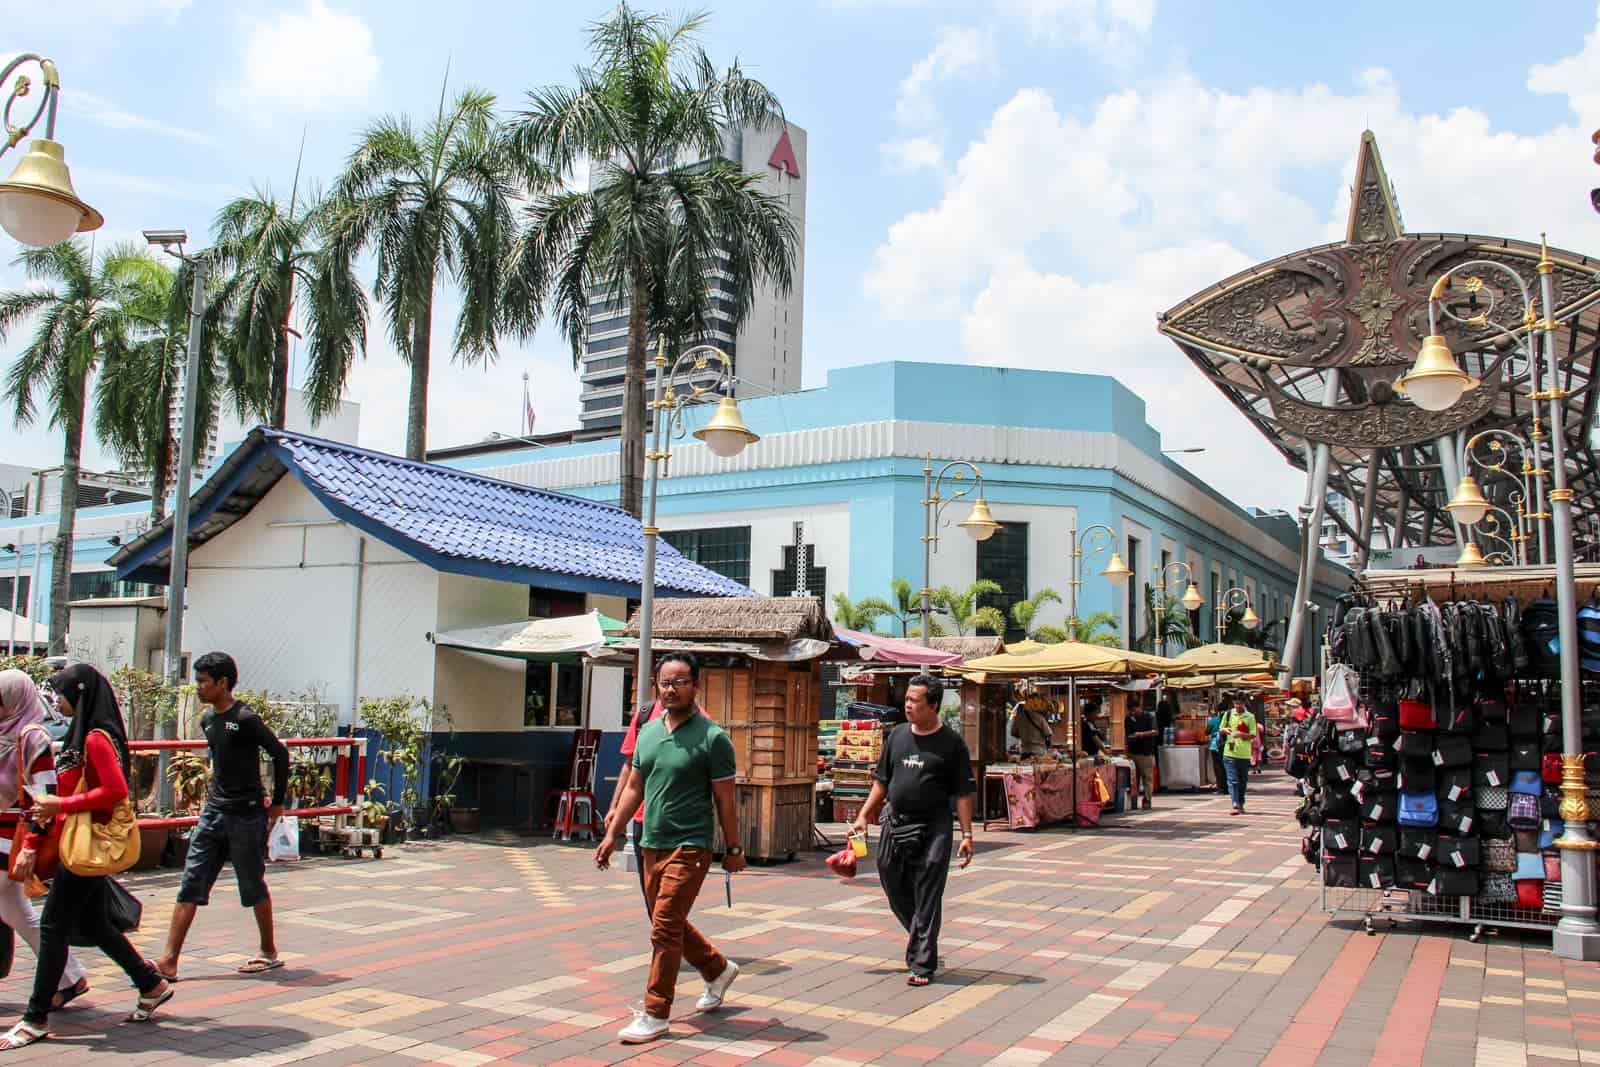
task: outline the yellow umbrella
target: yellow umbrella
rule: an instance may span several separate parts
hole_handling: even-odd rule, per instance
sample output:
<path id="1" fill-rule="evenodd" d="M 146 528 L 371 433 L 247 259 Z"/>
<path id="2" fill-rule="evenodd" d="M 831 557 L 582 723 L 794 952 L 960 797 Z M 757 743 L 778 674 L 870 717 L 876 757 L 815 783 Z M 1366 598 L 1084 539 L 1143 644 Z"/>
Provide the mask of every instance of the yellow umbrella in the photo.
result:
<path id="1" fill-rule="evenodd" d="M 1273 665 L 1259 650 L 1245 646 L 1222 644 L 1211 644 L 1187 650 L 1176 657 L 1178 661 L 1192 665 L 1198 672 L 1214 674 L 1240 674 L 1270 670 Z"/>
<path id="2" fill-rule="evenodd" d="M 1024 655 L 1036 652 L 1048 646 L 1042 643 L 1030 639 L 1011 644 L 1004 645 L 1004 653 L 1018 655 Z"/>
<path id="3" fill-rule="evenodd" d="M 1192 674 L 1196 667 L 1166 657 L 1078 642 L 1066 642 L 1040 646 L 1034 651 L 1021 654 L 1009 653 L 966 661 L 959 672 L 980 682 L 990 675 L 1005 677 L 1100 675 L 1122 675 L 1135 673 Z"/>

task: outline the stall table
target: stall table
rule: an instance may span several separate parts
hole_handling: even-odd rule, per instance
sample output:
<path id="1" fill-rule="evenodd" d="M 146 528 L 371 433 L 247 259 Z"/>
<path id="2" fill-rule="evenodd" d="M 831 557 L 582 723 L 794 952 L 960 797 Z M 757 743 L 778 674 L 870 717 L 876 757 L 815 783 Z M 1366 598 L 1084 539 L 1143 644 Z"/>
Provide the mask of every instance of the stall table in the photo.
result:
<path id="1" fill-rule="evenodd" d="M 1159 779 L 1164 788 L 1172 790 L 1187 790 L 1192 791 L 1215 787 L 1209 747 L 1205 745 L 1173 745 L 1161 747 L 1158 751 Z"/>
<path id="2" fill-rule="evenodd" d="M 990 764 L 984 772 L 986 802 L 991 782 L 998 785 L 1004 800 L 1004 815 L 991 819 L 989 806 L 985 803 L 983 827 L 987 831 L 992 823 L 1001 822 L 1009 829 L 1029 829 L 1073 819 L 1074 786 L 1073 779 L 1074 769 L 1065 762 Z M 1076 796 L 1079 805 L 1095 804 L 1093 780 L 1098 777 L 1105 786 L 1108 794 L 1114 797 L 1117 786 L 1117 763 L 1112 760 L 1098 766 L 1084 760 L 1076 770 L 1078 780 Z"/>

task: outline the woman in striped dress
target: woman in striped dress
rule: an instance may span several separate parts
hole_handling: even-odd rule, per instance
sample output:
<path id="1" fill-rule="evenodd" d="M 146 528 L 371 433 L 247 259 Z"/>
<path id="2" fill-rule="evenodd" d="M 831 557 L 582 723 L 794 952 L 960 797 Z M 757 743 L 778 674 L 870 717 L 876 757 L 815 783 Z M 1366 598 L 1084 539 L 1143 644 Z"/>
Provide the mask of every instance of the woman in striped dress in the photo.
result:
<path id="1" fill-rule="evenodd" d="M 7 867 L 19 817 L 18 810 L 30 806 L 26 794 L 42 795 L 55 792 L 56 772 L 50 736 L 43 726 L 45 702 L 31 678 L 20 670 L 0 670 L 0 852 Z M 38 957 L 40 943 L 39 916 L 27 895 L 25 883 L 0 876 L 0 922 L 22 936 Z M 53 1007 L 59 1008 L 87 992 L 89 987 L 84 967 L 70 953 Z"/>

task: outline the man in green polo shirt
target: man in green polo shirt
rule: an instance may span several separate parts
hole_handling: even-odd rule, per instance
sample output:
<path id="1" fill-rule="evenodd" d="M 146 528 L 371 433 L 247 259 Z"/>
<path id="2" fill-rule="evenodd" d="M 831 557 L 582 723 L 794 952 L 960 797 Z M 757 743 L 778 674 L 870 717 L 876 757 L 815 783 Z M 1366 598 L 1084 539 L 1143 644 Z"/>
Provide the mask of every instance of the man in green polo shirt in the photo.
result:
<path id="1" fill-rule="evenodd" d="M 644 1043 L 666 1036 L 680 963 L 685 959 L 704 977 L 707 987 L 695 1006 L 702 1012 L 719 1008 L 740 967 L 722 955 L 687 919 L 709 869 L 715 820 L 719 819 L 727 847 L 721 865 L 731 874 L 746 867 L 739 836 L 734 784 L 736 769 L 734 748 L 727 734 L 697 707 L 698 666 L 690 655 L 670 652 L 658 661 L 656 683 L 664 714 L 639 732 L 630 775 L 596 855 L 597 866 L 605 870 L 617 846 L 617 830 L 627 826 L 642 801 L 646 806 L 640 850 L 647 904 L 652 918 L 652 959 L 644 1008 L 618 1035 L 624 1044 Z"/>

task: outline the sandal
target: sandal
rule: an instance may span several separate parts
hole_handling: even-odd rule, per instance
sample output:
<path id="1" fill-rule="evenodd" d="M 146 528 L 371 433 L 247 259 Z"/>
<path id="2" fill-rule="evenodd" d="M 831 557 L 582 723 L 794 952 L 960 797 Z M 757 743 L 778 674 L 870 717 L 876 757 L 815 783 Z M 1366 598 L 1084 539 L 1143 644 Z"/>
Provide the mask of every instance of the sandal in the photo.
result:
<path id="1" fill-rule="evenodd" d="M 64 1008 L 74 1000 L 87 993 L 90 988 L 87 978 L 83 978 L 75 985 L 67 989 L 57 991 L 52 1000 L 52 1010 L 60 1010 Z"/>
<path id="2" fill-rule="evenodd" d="M 907 978 L 907 985 L 913 987 L 918 988 L 925 987 L 931 984 L 932 980 L 931 976 L 917 974 L 913 973 Z"/>
<path id="3" fill-rule="evenodd" d="M 24 1020 L 17 1023 L 0 1038 L 0 1050 L 16 1050 L 45 1039 L 50 1035 L 44 1027 L 29 1023 Z"/>
<path id="4" fill-rule="evenodd" d="M 285 965 L 282 960 L 274 957 L 257 956 L 252 958 L 238 968 L 237 973 L 248 975 L 260 974 L 281 968 Z"/>
<path id="5" fill-rule="evenodd" d="M 127 1021 L 139 1023 L 150 1021 L 158 1009 L 172 999 L 175 994 L 175 990 L 170 985 L 166 985 L 162 992 L 149 995 L 141 995 L 138 999 L 135 1010 L 129 1015 Z"/>

